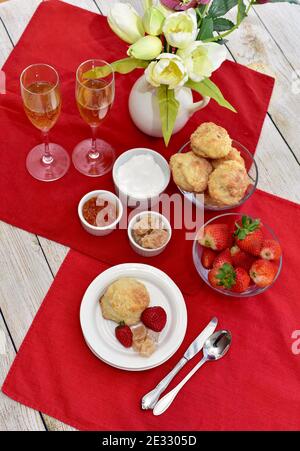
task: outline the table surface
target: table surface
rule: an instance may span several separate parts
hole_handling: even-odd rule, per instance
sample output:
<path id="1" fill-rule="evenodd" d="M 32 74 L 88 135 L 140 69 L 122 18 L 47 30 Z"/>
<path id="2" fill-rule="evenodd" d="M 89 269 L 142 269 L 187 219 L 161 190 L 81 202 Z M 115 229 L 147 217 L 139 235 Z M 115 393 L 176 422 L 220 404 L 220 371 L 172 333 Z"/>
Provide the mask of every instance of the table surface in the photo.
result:
<path id="1" fill-rule="evenodd" d="M 238 31 L 230 36 L 227 45 L 229 52 L 229 58 L 262 72 L 272 75 L 277 79 L 268 113 L 263 128 L 256 155 L 256 159 L 259 169 L 259 188 L 293 201 L 300 203 L 300 129 L 299 125 L 300 109 L 300 49 L 298 43 L 300 39 L 300 5 L 278 4 L 256 5 Z M 1 222 L 0 224 L 0 387 L 26 333 L 69 248 Z M 10 0 L 0 4 L 0 68 L 17 42 L 36 8 L 42 0 Z M 72 428 L 54 419 L 15 402 L 0 393 L 0 430 L 72 430 Z M 109 5 L 118 0 L 68 0 L 68 2 L 99 14 L 106 15 Z M 132 4 L 141 12 L 143 0 L 131 0 Z"/>

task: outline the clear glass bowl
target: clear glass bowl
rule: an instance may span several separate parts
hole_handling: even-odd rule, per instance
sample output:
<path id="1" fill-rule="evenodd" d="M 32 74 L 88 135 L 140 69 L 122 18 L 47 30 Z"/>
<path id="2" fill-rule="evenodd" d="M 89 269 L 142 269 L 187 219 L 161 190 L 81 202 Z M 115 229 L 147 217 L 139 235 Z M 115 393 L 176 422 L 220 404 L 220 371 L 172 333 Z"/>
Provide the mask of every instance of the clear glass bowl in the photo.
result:
<path id="1" fill-rule="evenodd" d="M 205 210 L 218 211 L 224 211 L 233 209 L 238 207 L 242 205 L 252 195 L 256 188 L 258 180 L 258 170 L 257 165 L 253 156 L 244 146 L 237 141 L 232 140 L 232 147 L 235 147 L 240 153 L 245 162 L 245 166 L 250 180 L 251 181 L 243 197 L 237 204 L 233 205 L 222 205 L 215 203 L 210 203 L 206 200 L 204 203 Z M 194 204 L 201 208 L 203 207 L 202 196 L 198 196 L 193 193 L 184 191 L 178 185 L 178 188 L 182 194 Z M 186 142 L 177 153 L 183 153 L 187 152 L 191 150 L 190 145 L 190 141 Z"/>
<path id="2" fill-rule="evenodd" d="M 262 288 L 258 287 L 253 282 L 245 292 L 239 293 L 234 292 L 227 289 L 218 288 L 212 287 L 208 279 L 208 274 L 209 270 L 203 267 L 201 260 L 203 249 L 202 245 L 199 244 L 196 237 L 193 246 L 193 261 L 196 269 L 198 273 L 203 280 L 208 285 L 214 290 L 224 295 L 235 297 L 245 298 L 258 295 L 262 293 L 268 289 L 274 284 L 280 273 L 282 266 L 282 256 L 278 263 L 278 268 L 277 273 L 272 284 L 266 287 Z M 202 226 L 200 230 L 205 227 L 209 224 L 218 223 L 225 223 L 231 225 L 237 221 L 242 218 L 243 215 L 252 216 L 245 213 L 227 213 L 220 215 L 213 218 L 208 221 Z M 262 219 L 264 238 L 279 241 L 274 232 L 269 226 L 265 224 Z"/>

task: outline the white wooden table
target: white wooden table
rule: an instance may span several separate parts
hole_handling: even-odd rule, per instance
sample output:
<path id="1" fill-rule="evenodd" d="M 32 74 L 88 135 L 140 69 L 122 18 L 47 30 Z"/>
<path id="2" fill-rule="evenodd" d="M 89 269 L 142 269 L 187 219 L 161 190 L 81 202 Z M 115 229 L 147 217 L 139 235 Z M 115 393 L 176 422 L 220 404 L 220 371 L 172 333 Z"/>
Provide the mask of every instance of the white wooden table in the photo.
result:
<path id="1" fill-rule="evenodd" d="M 255 157 L 259 167 L 259 188 L 300 203 L 300 171 L 299 167 L 300 155 L 300 25 L 300 5 L 278 4 L 256 6 L 242 25 L 240 29 L 230 36 L 228 46 L 231 58 L 245 65 L 274 76 L 276 80 L 276 84 Z M 68 249 L 56 243 L 0 222 L 0 385 L 1 385 L 28 329 Z M 31 17 L 41 0 L 10 0 L 0 4 L 0 68 L 17 42 Z M 0 430 L 72 430 L 67 425 L 15 402 L 0 393 Z M 106 14 L 109 6 L 116 0 L 68 0 L 69 3 L 82 7 L 99 14 Z M 142 0 L 130 0 L 138 10 L 142 10 Z"/>

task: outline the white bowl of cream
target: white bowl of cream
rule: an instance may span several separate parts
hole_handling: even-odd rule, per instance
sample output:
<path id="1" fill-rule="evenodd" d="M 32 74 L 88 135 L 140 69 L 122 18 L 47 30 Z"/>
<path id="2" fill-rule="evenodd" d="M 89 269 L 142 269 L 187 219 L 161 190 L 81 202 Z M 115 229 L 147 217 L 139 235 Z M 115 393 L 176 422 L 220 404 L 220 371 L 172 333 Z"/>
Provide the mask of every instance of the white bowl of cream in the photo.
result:
<path id="1" fill-rule="evenodd" d="M 135 148 L 127 151 L 120 155 L 114 164 L 113 171 L 113 179 L 117 195 L 121 200 L 129 206 L 135 207 L 139 203 L 145 203 L 146 208 L 158 202 L 160 193 L 164 192 L 170 181 L 170 171 L 168 162 L 156 151 L 146 148 Z"/>

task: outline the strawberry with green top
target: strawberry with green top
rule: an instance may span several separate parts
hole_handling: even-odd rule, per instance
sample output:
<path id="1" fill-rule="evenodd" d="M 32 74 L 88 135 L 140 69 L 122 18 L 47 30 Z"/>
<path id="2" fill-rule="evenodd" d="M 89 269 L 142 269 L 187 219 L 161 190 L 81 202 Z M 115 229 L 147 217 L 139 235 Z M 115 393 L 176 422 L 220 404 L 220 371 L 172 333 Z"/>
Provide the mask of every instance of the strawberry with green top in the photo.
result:
<path id="1" fill-rule="evenodd" d="M 229 242 L 230 238 L 229 228 L 227 224 L 223 224 L 210 224 L 205 227 L 198 241 L 202 246 L 210 248 L 217 251 L 221 251 L 225 249 L 229 246 Z"/>
<path id="2" fill-rule="evenodd" d="M 238 268 L 234 269 L 232 265 L 228 263 L 225 263 L 221 266 L 215 267 L 210 271 L 208 275 L 208 279 L 211 285 L 216 288 L 224 288 L 232 291 L 240 293 L 246 291 L 250 284 L 250 278 L 246 270 L 242 268 Z"/>
<path id="3" fill-rule="evenodd" d="M 259 256 L 262 248 L 263 240 L 263 233 L 261 227 L 261 223 L 260 219 L 254 219 L 248 216 L 244 215 L 241 221 L 236 222 L 236 229 L 234 233 L 235 237 L 235 242 L 238 247 L 242 250 L 254 256 Z"/>

